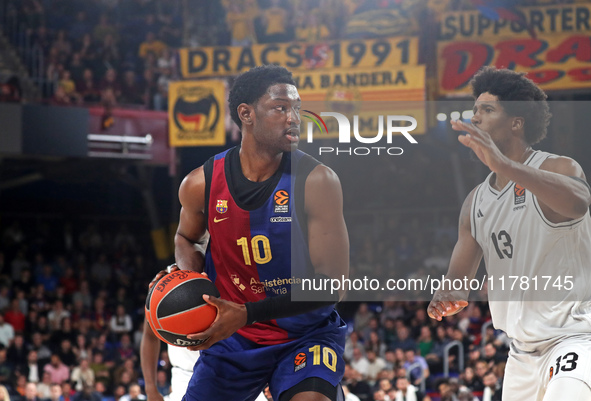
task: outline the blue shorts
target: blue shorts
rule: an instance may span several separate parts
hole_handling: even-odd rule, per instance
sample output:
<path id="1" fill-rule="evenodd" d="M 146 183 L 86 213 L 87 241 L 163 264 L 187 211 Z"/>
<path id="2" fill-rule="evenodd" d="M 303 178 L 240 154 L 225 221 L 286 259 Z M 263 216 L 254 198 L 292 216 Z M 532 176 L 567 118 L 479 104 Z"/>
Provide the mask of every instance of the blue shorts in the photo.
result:
<path id="1" fill-rule="evenodd" d="M 303 337 L 284 344 L 262 346 L 248 340 L 236 333 L 227 339 L 217 343 L 207 350 L 203 351 L 196 364 L 183 401 L 246 401 L 255 400 L 268 383 L 274 400 L 279 400 L 279 395 L 307 378 L 316 377 L 323 379 L 336 387 L 343 377 L 345 364 L 343 358 L 346 329 L 346 324 L 341 320 L 339 324 L 320 330 L 315 330 Z"/>

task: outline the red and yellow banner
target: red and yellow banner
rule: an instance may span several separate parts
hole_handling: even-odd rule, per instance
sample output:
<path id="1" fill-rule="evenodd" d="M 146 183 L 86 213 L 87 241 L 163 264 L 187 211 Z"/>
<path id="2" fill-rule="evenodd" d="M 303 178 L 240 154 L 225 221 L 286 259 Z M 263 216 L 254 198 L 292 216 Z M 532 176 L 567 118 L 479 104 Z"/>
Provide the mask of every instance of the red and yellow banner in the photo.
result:
<path id="1" fill-rule="evenodd" d="M 225 145 L 225 82 L 221 80 L 205 80 L 193 82 L 183 81 L 169 83 L 169 138 L 170 146 L 190 146 Z"/>
<path id="2" fill-rule="evenodd" d="M 438 38 L 437 60 L 438 66 L 438 90 L 440 95 L 462 95 L 470 92 L 469 82 L 475 73 L 483 67 L 490 65 L 500 68 L 507 68 L 524 72 L 544 90 L 564 90 L 591 87 L 591 3 L 518 8 L 524 18 L 524 23 L 500 19 L 495 21 L 488 19 L 477 11 L 455 12 L 446 13 L 442 16 Z"/>
<path id="3" fill-rule="evenodd" d="M 470 89 L 468 84 L 473 75 L 484 66 L 491 65 L 500 68 L 507 68 L 524 72 L 544 90 L 561 90 L 591 87 L 591 36 L 579 34 L 539 35 L 536 39 L 530 38 L 490 38 L 486 40 L 459 41 L 453 42 L 439 42 L 438 47 L 438 65 L 439 93 L 444 95 L 468 93 Z"/>

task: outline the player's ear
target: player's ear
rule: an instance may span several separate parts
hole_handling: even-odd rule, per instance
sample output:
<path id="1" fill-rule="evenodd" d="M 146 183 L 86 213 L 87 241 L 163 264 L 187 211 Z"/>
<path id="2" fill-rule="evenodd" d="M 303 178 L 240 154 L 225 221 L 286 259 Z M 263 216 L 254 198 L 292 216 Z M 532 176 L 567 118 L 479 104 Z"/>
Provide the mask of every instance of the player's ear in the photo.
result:
<path id="1" fill-rule="evenodd" d="M 251 125 L 254 117 L 254 111 L 253 107 L 245 103 L 242 103 L 237 107 L 238 115 L 243 125 Z"/>
<path id="2" fill-rule="evenodd" d="M 514 132 L 519 131 L 524 129 L 525 121 L 526 120 L 522 117 L 514 117 L 512 123 L 512 129 Z"/>

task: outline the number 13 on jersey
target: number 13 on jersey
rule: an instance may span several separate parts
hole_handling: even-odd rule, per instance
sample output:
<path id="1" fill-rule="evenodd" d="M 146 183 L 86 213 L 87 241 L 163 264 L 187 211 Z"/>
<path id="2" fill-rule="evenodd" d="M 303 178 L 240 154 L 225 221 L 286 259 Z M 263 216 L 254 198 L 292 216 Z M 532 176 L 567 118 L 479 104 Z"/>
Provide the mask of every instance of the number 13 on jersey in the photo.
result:
<path id="1" fill-rule="evenodd" d="M 250 252 L 252 251 L 252 255 L 254 260 L 257 264 L 264 264 L 269 262 L 272 258 L 272 256 L 269 239 L 263 235 L 257 235 L 251 239 L 250 244 L 249 243 L 247 237 L 242 237 L 237 240 L 237 245 L 241 246 L 243 254 L 244 260 L 245 265 L 252 265 Z"/>

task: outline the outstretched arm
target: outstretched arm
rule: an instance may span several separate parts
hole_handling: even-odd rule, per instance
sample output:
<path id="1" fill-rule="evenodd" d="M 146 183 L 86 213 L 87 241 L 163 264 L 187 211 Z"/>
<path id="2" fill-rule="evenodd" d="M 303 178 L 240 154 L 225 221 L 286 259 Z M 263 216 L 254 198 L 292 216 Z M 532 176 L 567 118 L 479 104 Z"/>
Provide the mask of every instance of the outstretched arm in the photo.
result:
<path id="1" fill-rule="evenodd" d="M 494 143 L 488 133 L 471 124 L 467 124 L 461 121 L 452 121 L 452 129 L 460 131 L 467 131 L 467 135 L 458 136 L 458 140 L 464 145 L 471 148 L 479 158 L 485 164 L 494 172 L 506 177 L 530 191 L 537 197 L 544 214 L 551 222 L 558 223 L 582 217 L 588 210 L 591 200 L 591 193 L 582 169 L 578 163 L 572 159 L 565 157 L 552 157 L 543 162 L 539 170 L 512 160 L 503 155 Z"/>
<path id="2" fill-rule="evenodd" d="M 471 280 L 475 275 L 482 257 L 482 250 L 476 240 L 472 237 L 471 230 L 470 214 L 472 202 L 476 189 L 474 189 L 464 201 L 460 214 L 458 233 L 458 240 L 454 248 L 450 262 L 449 268 L 445 278 L 451 280 L 459 279 L 462 280 L 466 277 Z M 441 321 L 442 317 L 456 314 L 469 304 L 467 301 L 469 293 L 468 288 L 458 291 L 448 290 L 438 290 L 435 294 L 427 309 L 428 314 L 431 318 Z"/>

